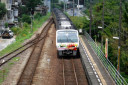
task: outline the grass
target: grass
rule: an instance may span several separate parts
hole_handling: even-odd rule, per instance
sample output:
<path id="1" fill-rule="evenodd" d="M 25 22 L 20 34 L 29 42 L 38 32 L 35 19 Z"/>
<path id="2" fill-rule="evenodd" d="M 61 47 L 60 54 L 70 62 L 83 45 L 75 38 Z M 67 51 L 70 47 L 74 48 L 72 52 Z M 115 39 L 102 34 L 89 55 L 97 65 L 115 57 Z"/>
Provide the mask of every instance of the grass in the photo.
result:
<path id="1" fill-rule="evenodd" d="M 31 32 L 31 30 L 30 25 L 26 27 L 26 26 L 22 28 L 18 28 L 18 30 L 21 30 L 17 33 L 16 40 L 13 44 L 12 44 L 8 46 L 4 49 L 1 51 L 0 52 L 0 57 L 4 55 L 13 51 L 23 45 L 21 44 L 27 39 L 31 38 L 31 37 L 36 30 L 38 30 L 39 26 L 40 28 L 44 22 L 50 17 L 50 13 L 49 13 L 45 16 L 43 16 L 39 19 L 35 19 L 33 22 L 33 32 Z"/>
<path id="2" fill-rule="evenodd" d="M 14 57 L 8 64 L 7 66 L 0 70 L 0 85 L 1 85 L 1 84 L 6 78 L 9 72 L 9 70 L 12 66 L 12 64 L 13 66 L 15 62 L 19 61 L 20 57 Z"/>
<path id="3" fill-rule="evenodd" d="M 7 67 L 2 70 L 0 70 L 0 85 L 1 85 L 1 84 L 5 79 L 7 75 L 7 74 L 9 71 L 9 69 Z"/>

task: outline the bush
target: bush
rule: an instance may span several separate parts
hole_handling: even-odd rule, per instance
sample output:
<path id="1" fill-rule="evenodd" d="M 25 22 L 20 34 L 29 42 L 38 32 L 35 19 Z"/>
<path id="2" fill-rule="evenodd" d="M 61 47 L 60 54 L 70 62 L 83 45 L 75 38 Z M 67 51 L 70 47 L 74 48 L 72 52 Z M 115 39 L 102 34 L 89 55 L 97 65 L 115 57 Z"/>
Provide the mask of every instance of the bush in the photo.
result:
<path id="1" fill-rule="evenodd" d="M 30 30 L 30 25 L 29 24 L 25 22 L 26 23 L 24 23 L 22 28 L 16 27 L 11 28 L 11 29 L 14 33 L 16 35 L 20 35 L 22 33 L 28 34 L 25 32 L 29 32 L 27 31 Z"/>
<path id="2" fill-rule="evenodd" d="M 73 17 L 71 16 L 69 17 L 73 23 L 76 27 L 78 29 L 82 28 L 80 29 L 82 29 L 86 27 L 87 24 L 88 26 L 88 22 L 86 18 L 84 17 L 79 17 L 75 16 Z"/>
<path id="3" fill-rule="evenodd" d="M 5 28 L 8 28 L 8 23 L 5 23 Z"/>
<path id="4" fill-rule="evenodd" d="M 29 24 L 25 22 L 23 25 L 23 29 L 30 29 L 30 25 Z"/>
<path id="5" fill-rule="evenodd" d="M 19 6 L 19 14 L 20 18 L 23 14 L 29 14 L 29 12 L 26 6 Z"/>
<path id="6" fill-rule="evenodd" d="M 29 15 L 25 15 L 25 13 L 22 17 L 22 22 L 25 22 L 29 24 L 31 23 L 31 19 Z"/>
<path id="7" fill-rule="evenodd" d="M 37 13 L 34 17 L 35 19 L 39 19 L 43 16 L 42 15 L 41 13 Z"/>
<path id="8" fill-rule="evenodd" d="M 11 29 L 15 35 L 18 35 L 20 31 L 20 28 L 16 27 L 15 27 L 11 28 Z"/>

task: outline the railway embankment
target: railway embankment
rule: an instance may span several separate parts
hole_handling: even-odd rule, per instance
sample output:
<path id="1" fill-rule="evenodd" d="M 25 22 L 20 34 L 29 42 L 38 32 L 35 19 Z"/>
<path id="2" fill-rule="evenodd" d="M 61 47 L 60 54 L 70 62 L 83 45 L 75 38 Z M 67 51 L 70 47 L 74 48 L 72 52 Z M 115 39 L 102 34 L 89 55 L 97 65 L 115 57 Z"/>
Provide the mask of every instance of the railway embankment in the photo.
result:
<path id="1" fill-rule="evenodd" d="M 28 55 L 29 56 L 32 50 L 32 47 L 31 47 L 22 53 L 18 55 L 17 56 L 15 52 L 14 55 L 16 55 L 15 58 L 15 63 L 13 60 L 12 62 L 13 58 L 8 64 L 7 63 L 5 67 L 1 68 L 0 73 L 0 80 L 1 84 L 4 80 L 6 81 L 2 84 L 5 85 L 10 85 L 11 82 L 11 85 L 14 85 L 15 84 L 17 79 L 18 79 L 20 74 L 24 67 L 24 66 L 28 60 L 29 59 Z M 27 43 L 32 40 L 36 37 L 37 37 L 38 34 L 40 34 L 41 30 L 45 27 L 48 22 L 48 20 L 47 20 L 50 16 L 50 14 L 46 15 L 48 16 L 42 17 L 41 21 L 40 19 L 38 23 L 37 20 L 35 24 L 38 24 L 32 27 L 35 27 L 34 30 L 35 28 L 34 32 L 27 36 L 26 34 L 26 37 L 20 37 L 23 39 L 19 39 L 16 41 L 17 42 L 9 46 L 4 50 L 0 52 L 1 53 L 3 53 L 0 55 L 4 55 L 7 54 L 12 51 Z M 6 52 L 6 50 L 7 50 L 9 49 L 11 50 Z M 17 47 L 17 44 L 21 44 L 19 45 Z M 41 24 L 44 23 L 43 25 Z M 31 34 L 31 38 L 30 36 Z M 10 64 L 12 65 L 9 65 Z"/>
<path id="2" fill-rule="evenodd" d="M 97 56 L 91 48 L 91 46 L 89 45 L 87 40 L 85 36 L 80 36 L 80 50 L 81 60 L 86 74 L 90 85 L 115 85 L 114 81 L 113 81 L 108 72 L 107 72 Z"/>
<path id="3" fill-rule="evenodd" d="M 30 31 L 32 30 L 30 25 L 31 24 L 28 24 L 24 23 L 23 26 L 19 27 L 17 27 L 11 28 L 14 33 L 16 36 L 16 41 L 13 43 L 9 45 L 4 49 L 1 51 L 0 52 L 0 57 L 2 57 L 2 56 L 15 50 L 24 44 L 24 42 L 29 41 L 30 37 L 31 39 L 33 35 L 36 36 L 37 32 L 37 30 L 39 30 L 44 22 L 46 22 L 46 21 L 50 16 L 52 14 L 49 13 L 45 16 L 40 17 L 40 19 L 34 19 L 33 23 L 33 27 L 32 28 L 33 28 L 33 32 Z"/>

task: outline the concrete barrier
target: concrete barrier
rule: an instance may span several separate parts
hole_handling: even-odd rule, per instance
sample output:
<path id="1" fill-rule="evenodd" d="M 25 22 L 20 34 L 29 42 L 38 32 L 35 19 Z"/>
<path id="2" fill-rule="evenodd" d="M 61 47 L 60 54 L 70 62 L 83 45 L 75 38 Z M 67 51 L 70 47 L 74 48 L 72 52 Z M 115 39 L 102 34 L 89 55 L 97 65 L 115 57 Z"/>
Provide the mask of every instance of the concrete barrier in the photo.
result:
<path id="1" fill-rule="evenodd" d="M 94 72 L 88 60 L 83 48 L 80 42 L 80 50 L 79 48 L 80 52 L 80 56 L 81 60 L 85 73 L 85 75 L 87 78 L 89 85 L 100 85 L 100 84 L 97 79 L 95 74 L 94 73 Z"/>

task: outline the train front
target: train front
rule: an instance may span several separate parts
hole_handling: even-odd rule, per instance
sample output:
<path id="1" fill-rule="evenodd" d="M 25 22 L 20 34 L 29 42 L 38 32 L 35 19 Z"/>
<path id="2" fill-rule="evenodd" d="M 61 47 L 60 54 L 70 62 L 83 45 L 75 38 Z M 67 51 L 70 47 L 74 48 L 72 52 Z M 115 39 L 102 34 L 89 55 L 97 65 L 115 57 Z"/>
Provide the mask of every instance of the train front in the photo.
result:
<path id="1" fill-rule="evenodd" d="M 77 56 L 77 52 L 79 48 L 79 40 L 78 31 L 76 30 L 70 29 L 66 30 L 68 29 L 64 30 L 57 30 L 56 33 L 56 45 L 58 53 L 58 56 L 65 56 L 66 55 Z"/>

